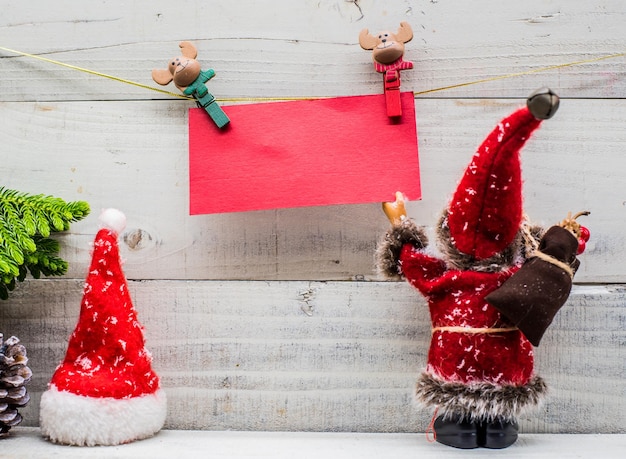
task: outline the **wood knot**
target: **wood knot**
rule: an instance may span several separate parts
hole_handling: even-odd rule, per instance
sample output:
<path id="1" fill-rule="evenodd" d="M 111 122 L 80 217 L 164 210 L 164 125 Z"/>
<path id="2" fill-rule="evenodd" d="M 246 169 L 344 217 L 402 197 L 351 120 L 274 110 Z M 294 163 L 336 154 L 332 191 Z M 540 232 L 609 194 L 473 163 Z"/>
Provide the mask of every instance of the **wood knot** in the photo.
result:
<path id="1" fill-rule="evenodd" d="M 142 229 L 134 229 L 123 234 L 123 239 L 124 243 L 129 247 L 129 249 L 134 251 L 141 250 L 153 245 L 153 239 L 151 235 L 146 231 Z"/>

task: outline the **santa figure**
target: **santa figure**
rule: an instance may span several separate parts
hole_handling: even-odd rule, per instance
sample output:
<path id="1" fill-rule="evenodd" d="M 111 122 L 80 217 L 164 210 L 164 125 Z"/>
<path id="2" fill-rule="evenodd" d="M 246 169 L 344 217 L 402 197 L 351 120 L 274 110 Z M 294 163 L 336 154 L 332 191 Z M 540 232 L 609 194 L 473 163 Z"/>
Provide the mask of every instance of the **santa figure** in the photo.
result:
<path id="1" fill-rule="evenodd" d="M 524 219 L 522 208 L 522 183 L 519 150 L 544 119 L 550 118 L 558 108 L 558 97 L 549 90 L 539 90 L 530 97 L 527 104 L 502 120 L 487 137 L 474 155 L 436 228 L 440 259 L 429 248 L 425 230 L 406 217 L 402 194 L 398 192 L 396 202 L 384 203 L 383 207 L 392 224 L 377 250 L 377 264 L 380 272 L 390 278 L 404 278 L 427 299 L 432 325 L 432 337 L 425 371 L 420 375 L 416 385 L 416 401 L 435 410 L 433 425 L 436 441 L 450 446 L 466 449 L 481 447 L 496 449 L 508 447 L 516 441 L 518 434 L 517 417 L 525 410 L 539 404 L 546 391 L 546 383 L 534 372 L 533 346 L 523 331 L 485 297 L 496 291 L 529 260 L 536 258 L 543 230 L 532 226 Z M 575 269 L 578 265 L 570 250 L 564 263 Z M 547 327 L 549 320 L 536 320 L 534 330 Z M 519 287 L 510 297 L 519 297 Z M 543 296 L 549 300 L 551 291 Z"/>

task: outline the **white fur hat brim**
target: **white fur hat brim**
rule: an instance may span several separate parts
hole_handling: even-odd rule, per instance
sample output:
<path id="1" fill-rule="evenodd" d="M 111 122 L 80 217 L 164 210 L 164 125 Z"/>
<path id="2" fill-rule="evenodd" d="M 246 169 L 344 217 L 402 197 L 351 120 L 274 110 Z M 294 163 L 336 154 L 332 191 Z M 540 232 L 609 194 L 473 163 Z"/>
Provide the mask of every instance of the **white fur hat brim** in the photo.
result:
<path id="1" fill-rule="evenodd" d="M 56 443 L 79 446 L 116 445 L 151 437 L 163 427 L 167 412 L 166 393 L 161 388 L 152 394 L 122 399 L 108 397 L 100 398 L 78 395 L 65 391 L 60 391 L 52 385 L 42 396 L 40 406 L 40 425 L 43 435 L 51 441 Z"/>

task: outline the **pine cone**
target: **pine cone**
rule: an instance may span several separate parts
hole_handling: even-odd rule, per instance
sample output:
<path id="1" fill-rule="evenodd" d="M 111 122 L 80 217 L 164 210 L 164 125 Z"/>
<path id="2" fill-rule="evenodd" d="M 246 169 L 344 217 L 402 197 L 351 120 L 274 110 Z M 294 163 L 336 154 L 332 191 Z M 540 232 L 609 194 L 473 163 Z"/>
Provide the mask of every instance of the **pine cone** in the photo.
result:
<path id="1" fill-rule="evenodd" d="M 19 343 L 19 339 L 15 335 L 3 342 L 3 335 L 0 333 L 0 435 L 7 433 L 11 428 L 21 422 L 22 416 L 18 413 L 17 408 L 26 406 L 30 398 L 25 386 L 30 381 L 33 373 L 27 365 L 28 361 L 25 347 Z"/>

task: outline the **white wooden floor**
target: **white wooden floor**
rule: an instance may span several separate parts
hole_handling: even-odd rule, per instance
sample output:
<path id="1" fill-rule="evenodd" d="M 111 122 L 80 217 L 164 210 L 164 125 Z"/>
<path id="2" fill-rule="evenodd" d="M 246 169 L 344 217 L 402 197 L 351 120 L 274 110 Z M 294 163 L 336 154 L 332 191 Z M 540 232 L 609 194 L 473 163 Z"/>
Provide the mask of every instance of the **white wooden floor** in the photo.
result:
<path id="1" fill-rule="evenodd" d="M 434 443 L 429 443 L 424 434 L 315 433 L 291 432 L 192 431 L 170 430 L 162 431 L 155 437 L 126 445 L 111 447 L 70 447 L 51 444 L 42 438 L 38 428 L 20 427 L 12 429 L 10 436 L 0 440 L 0 458 L 22 459 L 27 458 L 149 458 L 154 459 L 179 457 L 189 458 L 204 457 L 217 458 L 330 459 L 340 458 L 377 459 L 404 459 L 508 457 L 506 459 L 525 458 L 604 458 L 623 458 L 626 451 L 626 435 L 565 435 L 531 434 L 521 435 L 517 443 L 504 450 L 459 450 Z"/>

